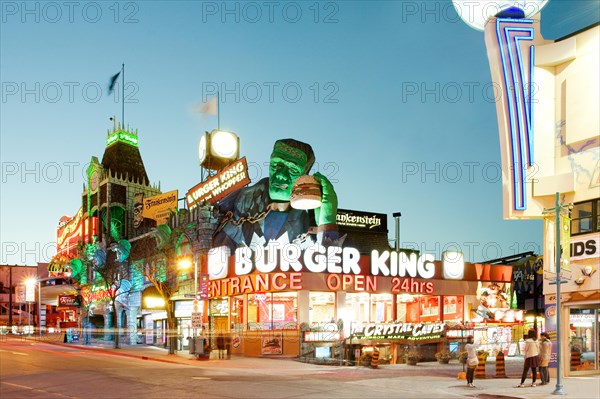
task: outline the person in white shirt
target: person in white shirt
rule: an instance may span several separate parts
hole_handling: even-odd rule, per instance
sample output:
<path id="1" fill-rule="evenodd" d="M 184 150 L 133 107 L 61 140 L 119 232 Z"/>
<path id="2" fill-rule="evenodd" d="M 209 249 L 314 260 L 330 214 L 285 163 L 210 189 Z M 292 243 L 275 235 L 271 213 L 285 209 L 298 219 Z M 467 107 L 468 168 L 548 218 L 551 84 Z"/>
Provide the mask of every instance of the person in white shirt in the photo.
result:
<path id="1" fill-rule="evenodd" d="M 465 345 L 465 349 L 467 352 L 467 372 L 466 376 L 467 382 L 467 387 L 474 388 L 473 382 L 475 370 L 478 363 L 477 351 L 478 345 L 474 344 L 474 340 L 472 336 L 468 336 L 467 339 L 467 344 Z"/>
<path id="2" fill-rule="evenodd" d="M 525 348 L 524 355 L 525 359 L 524 363 L 524 367 L 521 379 L 521 383 L 516 387 L 525 387 L 524 383 L 527 377 L 528 372 L 531 367 L 532 373 L 532 382 L 531 386 L 534 387 L 536 386 L 536 382 L 537 372 L 536 370 L 539 365 L 539 348 L 538 343 L 536 339 L 536 334 L 534 329 L 528 331 L 528 337 L 525 342 Z"/>

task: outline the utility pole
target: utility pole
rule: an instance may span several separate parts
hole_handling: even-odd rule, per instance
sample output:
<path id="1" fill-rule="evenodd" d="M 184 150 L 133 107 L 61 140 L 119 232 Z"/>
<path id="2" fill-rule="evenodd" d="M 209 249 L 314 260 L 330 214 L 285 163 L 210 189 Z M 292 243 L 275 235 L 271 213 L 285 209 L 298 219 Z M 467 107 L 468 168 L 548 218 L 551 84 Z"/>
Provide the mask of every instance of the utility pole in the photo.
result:
<path id="1" fill-rule="evenodd" d="M 8 265 L 9 269 L 9 312 L 8 325 L 12 327 L 13 321 L 13 317 L 12 319 L 13 313 L 13 281 L 12 277 L 13 275 L 12 271 L 13 267 Z"/>
<path id="2" fill-rule="evenodd" d="M 562 380 L 562 361 L 561 315 L 562 311 L 561 306 L 561 284 L 565 283 L 568 281 L 561 278 L 561 241 L 560 243 L 561 231 L 560 215 L 562 209 L 568 207 L 560 205 L 560 193 L 557 192 L 555 199 L 555 207 L 546 210 L 554 212 L 555 220 L 555 280 L 548 283 L 552 285 L 556 285 L 556 328 L 557 350 L 557 376 L 555 390 L 551 393 L 554 395 L 566 395 L 566 393 L 563 389 Z M 569 247 L 564 249 L 568 251 Z"/>

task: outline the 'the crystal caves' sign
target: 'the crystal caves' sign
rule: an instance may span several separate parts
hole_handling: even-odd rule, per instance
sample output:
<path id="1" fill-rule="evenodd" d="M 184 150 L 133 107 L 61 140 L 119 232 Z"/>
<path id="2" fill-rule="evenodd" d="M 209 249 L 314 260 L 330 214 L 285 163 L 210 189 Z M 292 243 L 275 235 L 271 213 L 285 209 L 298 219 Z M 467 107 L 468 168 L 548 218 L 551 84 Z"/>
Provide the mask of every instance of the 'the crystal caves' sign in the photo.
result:
<path id="1" fill-rule="evenodd" d="M 445 324 L 440 322 L 434 323 L 371 323 L 354 328 L 352 332 L 353 338 L 362 339 L 393 339 L 422 340 L 426 340 L 441 337 Z"/>

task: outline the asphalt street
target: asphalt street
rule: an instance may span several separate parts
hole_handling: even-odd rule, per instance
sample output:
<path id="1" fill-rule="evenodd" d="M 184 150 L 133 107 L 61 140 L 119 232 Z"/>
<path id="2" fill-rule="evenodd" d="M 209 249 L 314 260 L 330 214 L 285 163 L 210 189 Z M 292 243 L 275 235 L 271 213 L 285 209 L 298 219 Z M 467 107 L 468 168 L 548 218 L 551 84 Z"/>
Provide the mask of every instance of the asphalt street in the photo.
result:
<path id="1" fill-rule="evenodd" d="M 495 378 L 495 367 L 491 360 L 486 366 L 487 378 L 475 380 L 476 388 L 467 388 L 464 380 L 459 380 L 457 376 L 463 366 L 455 361 L 447 365 L 431 362 L 421 363 L 416 366 L 400 365 L 381 365 L 376 369 L 360 367 L 312 365 L 288 359 L 234 357 L 230 360 L 213 359 L 200 361 L 185 351 L 170 356 L 163 348 L 143 345 L 127 346 L 113 350 L 111 343 L 95 342 L 91 345 L 65 344 L 56 340 L 52 342 L 4 336 L 0 342 L 0 398 L 152 398 L 395 398 L 554 398 L 555 380 L 548 386 L 515 388 L 519 381 L 522 359 L 509 357 L 506 366 L 508 378 Z M 600 376 L 583 376 L 561 379 L 568 398 L 586 399 L 600 397 Z"/>

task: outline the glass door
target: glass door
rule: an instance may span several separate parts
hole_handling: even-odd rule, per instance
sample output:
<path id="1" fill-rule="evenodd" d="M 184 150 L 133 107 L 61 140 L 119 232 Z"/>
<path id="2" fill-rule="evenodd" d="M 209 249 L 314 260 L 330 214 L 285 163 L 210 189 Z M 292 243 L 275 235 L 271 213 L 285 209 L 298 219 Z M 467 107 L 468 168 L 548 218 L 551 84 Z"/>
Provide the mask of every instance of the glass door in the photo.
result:
<path id="1" fill-rule="evenodd" d="M 598 370 L 600 331 L 599 325 L 600 315 L 600 307 L 597 305 L 581 306 L 570 308 L 569 316 L 570 352 L 570 368 L 571 372 L 576 372 L 594 370 Z"/>

